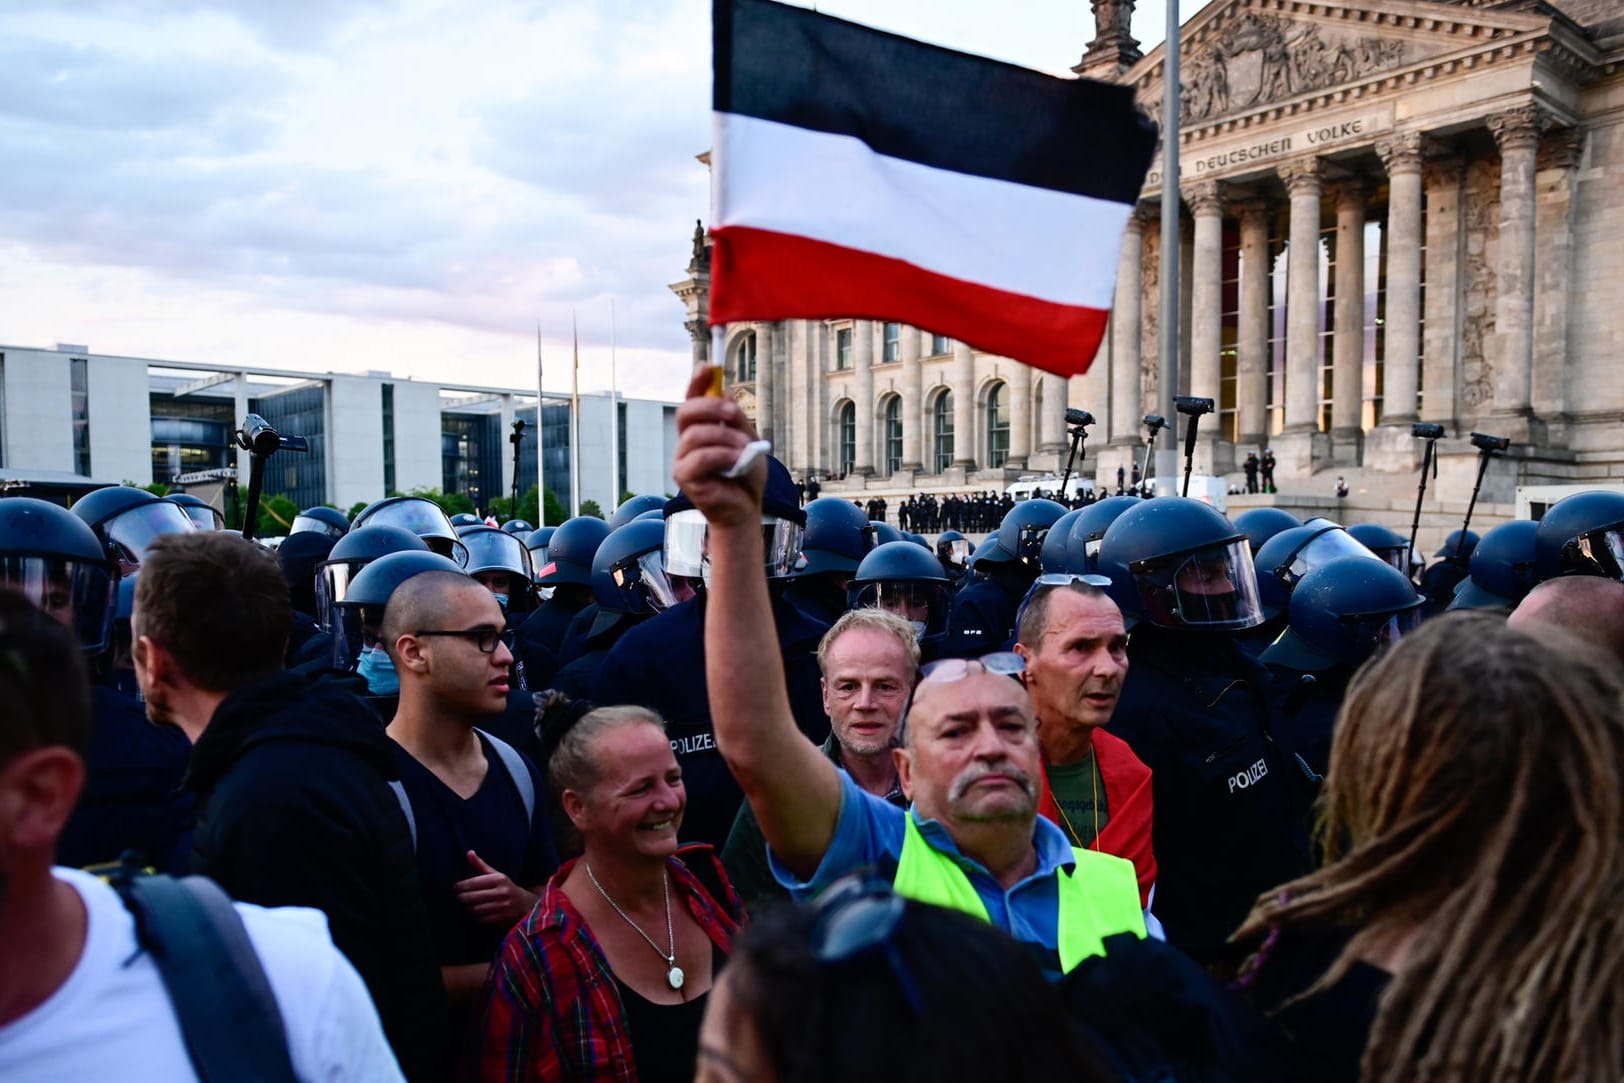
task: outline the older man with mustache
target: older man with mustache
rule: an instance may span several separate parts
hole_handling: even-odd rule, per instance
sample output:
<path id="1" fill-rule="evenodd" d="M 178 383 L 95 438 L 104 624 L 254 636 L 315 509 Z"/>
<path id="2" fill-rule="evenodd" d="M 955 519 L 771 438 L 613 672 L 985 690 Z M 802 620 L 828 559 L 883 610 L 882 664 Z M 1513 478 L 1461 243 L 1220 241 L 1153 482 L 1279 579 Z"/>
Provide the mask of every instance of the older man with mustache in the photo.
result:
<path id="1" fill-rule="evenodd" d="M 902 747 L 894 751 L 900 784 L 912 804 L 907 812 L 865 792 L 799 733 L 790 710 L 780 658 L 758 648 L 773 635 L 760 525 L 764 471 L 760 462 L 737 479 L 726 476 L 754 435 L 736 402 L 705 396 L 709 373 L 697 372 L 678 416 L 679 439 L 673 476 L 710 523 L 711 601 L 705 627 L 707 676 L 718 747 L 739 781 L 767 839 L 774 873 L 792 892 L 808 896 L 856 869 L 876 868 L 905 896 L 971 913 L 1033 946 L 1048 972 L 1055 976 L 1102 952 L 1102 939 L 1123 932 L 1146 935 L 1133 864 L 1122 858 L 1072 847 L 1059 827 L 1037 815 L 1042 767 L 1031 699 L 1015 676 L 1023 666 L 1018 654 L 944 660 L 926 671 L 905 719 Z"/>

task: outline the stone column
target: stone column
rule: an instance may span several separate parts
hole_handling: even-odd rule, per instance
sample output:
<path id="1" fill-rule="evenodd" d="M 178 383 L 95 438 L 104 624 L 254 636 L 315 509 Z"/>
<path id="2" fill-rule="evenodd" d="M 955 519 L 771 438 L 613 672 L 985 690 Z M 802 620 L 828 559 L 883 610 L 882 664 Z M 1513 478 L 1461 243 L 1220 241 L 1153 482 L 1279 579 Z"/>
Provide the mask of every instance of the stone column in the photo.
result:
<path id="1" fill-rule="evenodd" d="M 1422 138 L 1419 132 L 1407 132 L 1379 142 L 1376 148 L 1389 174 L 1389 197 L 1384 352 L 1384 386 L 1381 424 L 1407 426 L 1417 419 L 1420 365 L 1422 205 Z"/>
<path id="2" fill-rule="evenodd" d="M 1341 182 L 1335 187 L 1337 218 L 1333 328 L 1332 417 L 1333 458 L 1339 464 L 1356 465 L 1360 462 L 1362 427 L 1362 367 L 1364 348 L 1364 244 L 1366 189 L 1362 180 L 1356 178 Z"/>
<path id="3" fill-rule="evenodd" d="M 1269 242 L 1270 208 L 1265 200 L 1253 199 L 1238 204 L 1241 227 L 1239 322 L 1237 349 L 1237 405 L 1239 446 L 1246 451 L 1261 449 L 1268 437 L 1267 403 L 1268 399 L 1267 373 L 1270 293 L 1272 255 Z"/>
<path id="4" fill-rule="evenodd" d="M 1068 405 L 1070 382 L 1068 378 L 1045 372 L 1041 377 L 1042 397 L 1042 412 L 1039 425 L 1040 439 L 1039 451 L 1045 455 L 1061 455 L 1061 466 L 1069 444 L 1065 424 L 1065 413 Z M 1104 369 L 1090 367 L 1089 376 L 1103 373 Z"/>
<path id="5" fill-rule="evenodd" d="M 976 470 L 974 421 L 975 415 L 974 403 L 975 379 L 974 357 L 970 346 L 956 339 L 953 343 L 953 360 L 951 369 L 950 386 L 953 398 L 954 436 L 954 455 L 952 466 L 970 472 Z"/>
<path id="6" fill-rule="evenodd" d="M 1320 326 L 1319 236 L 1323 170 L 1319 159 L 1306 158 L 1290 163 L 1280 171 L 1291 199 L 1288 256 L 1287 366 L 1285 390 L 1285 439 L 1275 441 L 1279 475 L 1304 477 L 1312 473 L 1315 455 L 1314 436 L 1319 432 Z"/>
<path id="7" fill-rule="evenodd" d="M 1187 187 L 1183 193 L 1193 215 L 1193 249 L 1191 265 L 1190 366 L 1189 392 L 1194 396 L 1211 398 L 1219 405 L 1221 385 L 1222 315 L 1222 228 L 1224 205 L 1224 185 L 1217 181 L 1203 181 Z M 1215 415 L 1206 419 L 1198 441 L 1196 465 L 1198 470 L 1207 473 L 1222 472 L 1233 464 L 1218 461 L 1233 458 L 1233 448 L 1225 456 L 1217 452 L 1217 419 Z"/>
<path id="8" fill-rule="evenodd" d="M 923 390 L 921 352 L 921 333 L 911 327 L 903 327 L 901 342 L 901 357 L 903 368 L 901 417 L 903 425 L 901 471 L 918 473 L 922 468 L 921 447 Z"/>
<path id="9" fill-rule="evenodd" d="M 1142 275 L 1143 243 L 1146 217 L 1136 209 L 1129 219 L 1120 255 L 1111 323 L 1111 396 L 1108 429 L 1111 444 L 1131 447 L 1138 444 L 1141 396 Z"/>
<path id="10" fill-rule="evenodd" d="M 1012 469 L 1025 469 L 1028 464 L 1032 442 L 1032 370 L 1026 364 L 1013 363 L 1007 383 L 1006 394 L 1010 412 L 1010 431 L 1009 450 L 1005 465 Z"/>
<path id="11" fill-rule="evenodd" d="M 1459 348 L 1460 218 L 1463 163 L 1458 155 L 1428 160 L 1423 171 L 1427 212 L 1425 223 L 1426 240 L 1423 361 L 1420 417 L 1455 428 Z"/>
<path id="12" fill-rule="evenodd" d="M 855 421 L 855 446 L 853 474 L 859 477 L 868 477 L 874 475 L 874 431 L 875 401 L 872 365 L 874 353 L 875 322 L 866 320 L 859 320 L 854 322 Z"/>
<path id="13" fill-rule="evenodd" d="M 775 389 L 774 364 L 779 338 L 784 332 L 782 324 L 760 323 L 753 326 L 756 337 L 756 425 L 759 435 L 765 440 L 776 441 L 778 436 L 774 415 L 774 393 Z M 775 453 L 782 453 L 775 443 Z"/>
<path id="14" fill-rule="evenodd" d="M 1582 387 L 1569 385 L 1569 380 L 1577 380 L 1579 366 L 1567 364 L 1570 345 L 1572 305 L 1568 294 L 1574 266 L 1574 190 L 1576 169 L 1582 155 L 1585 137 L 1579 129 L 1568 128 L 1550 132 L 1538 153 L 1536 233 L 1540 239 L 1537 248 L 1534 352 L 1532 405 L 1536 415 L 1549 421 L 1573 411 L 1593 406 L 1584 400 Z"/>
<path id="15" fill-rule="evenodd" d="M 1502 154 L 1495 318 L 1499 349 L 1494 374 L 1494 416 L 1527 418 L 1531 415 L 1534 285 L 1536 257 L 1534 184 L 1539 141 L 1551 118 L 1536 105 L 1525 105 L 1489 118 L 1488 123 Z M 1520 433 L 1503 433 L 1528 439 L 1526 425 Z"/>

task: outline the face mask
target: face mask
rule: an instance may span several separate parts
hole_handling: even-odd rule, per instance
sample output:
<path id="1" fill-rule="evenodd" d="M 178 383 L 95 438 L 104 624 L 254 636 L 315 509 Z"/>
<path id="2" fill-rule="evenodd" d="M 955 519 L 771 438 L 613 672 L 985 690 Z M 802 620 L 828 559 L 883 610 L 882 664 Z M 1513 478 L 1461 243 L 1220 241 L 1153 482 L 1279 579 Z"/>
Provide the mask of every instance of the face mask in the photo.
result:
<path id="1" fill-rule="evenodd" d="M 922 639 L 926 636 L 926 622 L 920 621 L 910 621 L 911 624 L 916 634 L 917 638 Z"/>
<path id="2" fill-rule="evenodd" d="M 367 681 L 368 690 L 372 695 L 385 696 L 398 694 L 399 690 L 398 676 L 392 660 L 384 649 L 373 647 L 362 650 L 356 671 Z"/>
<path id="3" fill-rule="evenodd" d="M 504 613 L 507 612 L 509 604 L 509 595 L 504 593 L 498 593 L 493 595 Z"/>

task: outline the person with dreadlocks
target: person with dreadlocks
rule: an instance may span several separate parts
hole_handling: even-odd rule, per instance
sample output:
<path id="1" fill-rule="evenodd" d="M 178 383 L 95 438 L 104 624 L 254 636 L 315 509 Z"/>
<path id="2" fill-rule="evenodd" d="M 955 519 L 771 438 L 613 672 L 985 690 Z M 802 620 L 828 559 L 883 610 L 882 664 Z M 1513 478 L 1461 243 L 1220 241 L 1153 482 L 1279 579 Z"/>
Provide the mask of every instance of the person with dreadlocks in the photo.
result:
<path id="1" fill-rule="evenodd" d="M 1272 1015 L 1302 1058 L 1301 1077 L 1319 1080 L 1624 1080 L 1624 690 L 1614 660 L 1564 632 L 1542 629 L 1537 639 L 1486 613 L 1461 611 L 1437 618 L 1355 676 L 1336 728 L 1320 826 L 1326 865 L 1261 896 L 1234 939 L 1259 946 L 1238 981 Z"/>

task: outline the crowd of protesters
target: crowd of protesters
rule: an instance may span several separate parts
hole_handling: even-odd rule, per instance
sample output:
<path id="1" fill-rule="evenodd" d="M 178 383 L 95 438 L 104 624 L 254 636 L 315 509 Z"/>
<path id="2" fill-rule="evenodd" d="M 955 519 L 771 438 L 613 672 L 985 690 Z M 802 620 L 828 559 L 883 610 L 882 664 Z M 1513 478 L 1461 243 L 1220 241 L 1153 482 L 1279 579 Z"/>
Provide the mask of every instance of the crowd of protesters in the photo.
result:
<path id="1" fill-rule="evenodd" d="M 577 517 L 553 528 L 452 521 L 427 500 L 388 498 L 348 520 L 313 508 L 274 552 L 184 505 L 129 488 L 95 491 L 70 509 L 21 497 L 0 505 L 0 1078 L 504 1080 L 1620 1080 L 1624 1067 L 1624 493 L 1581 492 L 1530 522 L 1452 538 L 1425 570 L 1393 531 L 1259 510 L 1235 518 L 1181 497 L 1011 501 L 992 493 L 903 501 L 902 526 L 941 538 L 889 537 L 882 508 L 806 491 L 774 458 L 732 471 L 754 435 L 741 410 L 698 373 L 678 414 L 675 499 L 636 498 L 606 521 Z"/>

